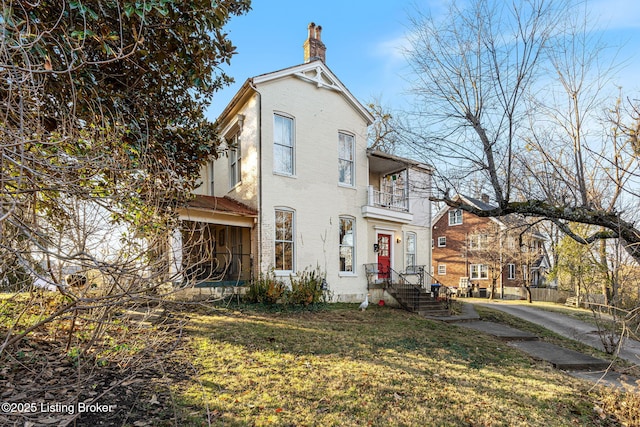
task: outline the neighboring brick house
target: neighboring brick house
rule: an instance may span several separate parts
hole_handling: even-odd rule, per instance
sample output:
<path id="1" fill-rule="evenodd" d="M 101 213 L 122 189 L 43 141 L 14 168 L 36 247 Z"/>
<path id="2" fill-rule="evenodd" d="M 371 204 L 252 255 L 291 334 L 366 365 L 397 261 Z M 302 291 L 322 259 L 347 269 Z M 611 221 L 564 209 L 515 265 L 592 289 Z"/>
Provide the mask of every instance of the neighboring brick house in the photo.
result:
<path id="1" fill-rule="evenodd" d="M 549 267 L 549 263 L 544 246 L 544 237 L 523 220 L 510 216 L 500 218 L 482 217 L 461 210 L 444 206 L 433 219 L 432 234 L 432 273 L 435 279 L 442 284 L 452 288 L 465 287 L 469 285 L 490 289 L 495 278 L 496 293 L 507 287 L 520 287 L 526 284 L 532 286 L 543 286 L 545 282 L 545 274 Z M 494 208 L 485 196 L 480 200 L 464 196 L 457 196 L 466 203 L 482 210 L 489 210 Z"/>

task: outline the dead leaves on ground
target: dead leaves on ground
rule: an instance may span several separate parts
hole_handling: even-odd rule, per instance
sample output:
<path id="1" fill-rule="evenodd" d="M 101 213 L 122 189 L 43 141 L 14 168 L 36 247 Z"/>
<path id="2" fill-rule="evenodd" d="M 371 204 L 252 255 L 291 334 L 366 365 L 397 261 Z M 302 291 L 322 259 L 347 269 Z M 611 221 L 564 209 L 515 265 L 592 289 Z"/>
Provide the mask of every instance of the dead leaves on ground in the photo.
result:
<path id="1" fill-rule="evenodd" d="M 118 335 L 115 346 L 124 353 L 95 351 L 90 354 L 82 354 L 76 347 L 67 352 L 65 346 L 66 342 L 45 331 L 34 333 L 12 348 L 7 348 L 0 356 L 0 401 L 8 404 L 8 411 L 0 411 L 0 425 L 40 426 L 131 425 L 142 427 L 154 425 L 172 424 L 175 417 L 169 385 L 184 378 L 181 362 L 167 359 L 176 357 L 168 351 L 176 346 L 178 331 L 169 329 L 148 329 L 144 330 L 138 329 L 131 335 Z"/>

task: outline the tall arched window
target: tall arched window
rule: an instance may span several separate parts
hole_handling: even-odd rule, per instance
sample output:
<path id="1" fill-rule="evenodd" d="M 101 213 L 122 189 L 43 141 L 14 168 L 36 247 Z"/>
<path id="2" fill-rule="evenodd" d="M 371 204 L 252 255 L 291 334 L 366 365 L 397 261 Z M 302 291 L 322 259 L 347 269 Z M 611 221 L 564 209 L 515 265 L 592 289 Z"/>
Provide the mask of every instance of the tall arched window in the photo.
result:
<path id="1" fill-rule="evenodd" d="M 226 141 L 229 148 L 229 173 L 230 187 L 232 188 L 236 185 L 240 183 L 242 178 L 241 163 L 242 154 L 241 151 L 241 144 L 239 138 L 239 134 L 236 134 Z"/>
<path id="2" fill-rule="evenodd" d="M 347 134 L 339 131 L 339 146 L 338 150 L 339 156 L 338 162 L 339 170 L 339 183 L 344 185 L 351 186 L 355 186 L 355 181 L 354 177 L 355 173 L 354 159 L 355 139 L 353 135 Z"/>
<path id="3" fill-rule="evenodd" d="M 275 173 L 290 175 L 294 175 L 294 122 L 292 118 L 284 116 L 280 114 L 274 114 L 274 152 L 273 169 Z"/>
<path id="4" fill-rule="evenodd" d="M 416 252 L 416 233 L 410 232 L 405 233 L 405 259 L 406 267 L 412 267 L 416 265 L 416 259 L 417 261 Z"/>
<path id="5" fill-rule="evenodd" d="M 340 226 L 339 249 L 340 273 L 354 273 L 355 255 L 355 220 L 353 217 L 341 216 L 339 219 Z"/>
<path id="6" fill-rule="evenodd" d="M 294 211 L 285 209 L 275 209 L 275 238 L 274 242 L 275 248 L 275 270 L 281 272 L 294 272 L 295 250 L 295 218 Z"/>

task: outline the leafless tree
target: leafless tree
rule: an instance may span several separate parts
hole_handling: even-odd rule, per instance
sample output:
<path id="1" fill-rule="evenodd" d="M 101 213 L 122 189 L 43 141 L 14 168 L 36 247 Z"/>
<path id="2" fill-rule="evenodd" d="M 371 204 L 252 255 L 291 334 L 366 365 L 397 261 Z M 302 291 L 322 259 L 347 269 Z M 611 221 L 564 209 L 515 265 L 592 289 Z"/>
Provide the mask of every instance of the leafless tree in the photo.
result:
<path id="1" fill-rule="evenodd" d="M 417 148 L 430 157 L 437 171 L 435 200 L 480 216 L 502 217 L 513 213 L 549 221 L 566 235 L 583 244 L 595 243 L 599 269 L 613 272 L 608 241 L 619 242 L 636 262 L 640 262 L 640 230 L 636 225 L 638 219 L 638 125 L 640 118 L 636 101 L 616 91 L 612 81 L 615 62 L 605 61 L 606 48 L 588 27 L 587 3 L 568 0 L 528 0 L 520 2 L 498 2 L 487 0 L 474 0 L 461 6 L 455 0 L 444 18 L 416 14 L 408 58 L 415 74 L 414 91 L 420 103 L 411 136 Z M 479 179 L 498 205 L 493 210 L 478 210 L 453 196 Z M 610 274 L 601 286 L 610 303 L 615 302 L 616 274 Z M 587 234 L 574 233 L 572 224 L 583 224 Z M 621 316 L 629 319 L 639 317 L 636 308 Z"/>
<path id="2" fill-rule="evenodd" d="M 582 22 L 569 19 L 580 14 L 584 6 L 570 1 L 531 0 L 515 3 L 475 0 L 462 7 L 453 2 L 445 18 L 420 15 L 415 19 L 412 46 L 408 53 L 415 77 L 414 91 L 422 105 L 419 114 L 423 128 L 414 129 L 413 137 L 438 168 L 436 199 L 481 216 L 502 216 L 514 213 L 550 220 L 571 236 L 570 221 L 584 223 L 596 227 L 588 237 L 572 236 L 582 242 L 592 242 L 600 239 L 619 238 L 633 257 L 640 261 L 640 233 L 635 226 L 635 210 L 628 209 L 628 203 L 635 204 L 638 200 L 620 196 L 631 194 L 629 185 L 636 175 L 637 162 L 623 147 L 619 140 L 598 138 L 603 129 L 593 127 L 602 122 L 601 109 L 608 101 L 602 99 L 606 71 L 596 67 L 599 55 L 588 56 L 592 46 Z M 453 195 L 474 177 L 481 176 L 498 206 L 492 211 L 481 211 L 454 200 Z M 560 89 L 549 93 L 546 88 Z"/>
<path id="3" fill-rule="evenodd" d="M 395 154 L 402 143 L 402 139 L 400 131 L 402 127 L 398 122 L 398 117 L 396 112 L 392 112 L 389 108 L 384 106 L 379 98 L 372 101 L 366 105 L 374 118 L 374 122 L 370 127 L 368 136 L 370 149 Z"/>

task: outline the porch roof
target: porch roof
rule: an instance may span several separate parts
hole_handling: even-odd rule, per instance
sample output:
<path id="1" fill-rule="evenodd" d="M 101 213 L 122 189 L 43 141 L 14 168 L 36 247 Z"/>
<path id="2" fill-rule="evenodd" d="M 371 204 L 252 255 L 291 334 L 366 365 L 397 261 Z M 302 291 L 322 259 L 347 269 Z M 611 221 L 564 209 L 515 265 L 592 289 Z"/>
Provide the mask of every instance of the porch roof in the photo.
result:
<path id="1" fill-rule="evenodd" d="M 383 174 L 395 173 L 403 169 L 410 168 L 421 169 L 429 173 L 432 173 L 432 168 L 425 164 L 414 160 L 401 157 L 377 150 L 367 149 L 367 155 L 369 159 L 369 170 L 374 173 Z"/>
<path id="2" fill-rule="evenodd" d="M 257 211 L 250 207 L 227 196 L 223 197 L 200 195 L 196 195 L 195 199 L 192 200 L 187 203 L 187 208 L 194 209 L 201 209 L 234 215 L 253 217 L 257 217 Z"/>

